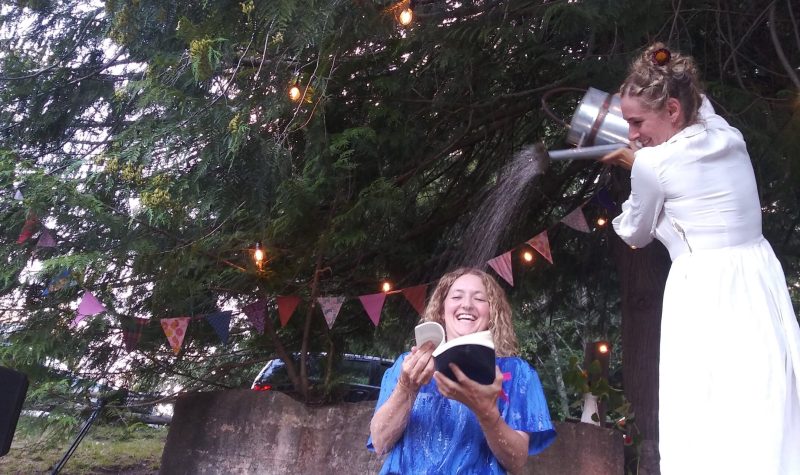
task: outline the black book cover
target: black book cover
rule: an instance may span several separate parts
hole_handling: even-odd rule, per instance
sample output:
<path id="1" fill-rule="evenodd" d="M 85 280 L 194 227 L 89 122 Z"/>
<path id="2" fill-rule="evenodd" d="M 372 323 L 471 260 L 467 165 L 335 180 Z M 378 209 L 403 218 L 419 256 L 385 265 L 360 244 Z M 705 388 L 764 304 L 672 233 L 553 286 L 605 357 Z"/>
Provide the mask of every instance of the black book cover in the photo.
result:
<path id="1" fill-rule="evenodd" d="M 429 340 L 439 344 L 433 353 L 435 369 L 454 381 L 458 380 L 449 367 L 450 362 L 456 364 L 467 377 L 481 384 L 491 384 L 495 378 L 495 352 L 492 337 L 489 331 L 479 332 L 464 336 L 445 342 L 444 337 L 444 330 L 438 323 L 428 322 L 418 326 L 416 330 L 417 343 L 419 347 L 422 342 Z"/>

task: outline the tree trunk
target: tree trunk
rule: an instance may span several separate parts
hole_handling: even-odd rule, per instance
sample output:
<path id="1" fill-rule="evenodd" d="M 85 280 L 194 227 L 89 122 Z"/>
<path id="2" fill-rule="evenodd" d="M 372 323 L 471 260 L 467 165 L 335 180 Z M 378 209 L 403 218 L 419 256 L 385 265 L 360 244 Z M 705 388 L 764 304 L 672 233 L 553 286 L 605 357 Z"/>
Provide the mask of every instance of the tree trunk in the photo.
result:
<path id="1" fill-rule="evenodd" d="M 615 235 L 612 239 L 615 259 L 621 287 L 622 313 L 622 352 L 624 388 L 626 397 L 631 403 L 635 416 L 636 425 L 642 438 L 638 473 L 644 475 L 660 473 L 658 447 L 658 380 L 661 314 L 664 289 L 671 262 L 666 249 L 657 241 L 641 249 L 632 249 Z"/>

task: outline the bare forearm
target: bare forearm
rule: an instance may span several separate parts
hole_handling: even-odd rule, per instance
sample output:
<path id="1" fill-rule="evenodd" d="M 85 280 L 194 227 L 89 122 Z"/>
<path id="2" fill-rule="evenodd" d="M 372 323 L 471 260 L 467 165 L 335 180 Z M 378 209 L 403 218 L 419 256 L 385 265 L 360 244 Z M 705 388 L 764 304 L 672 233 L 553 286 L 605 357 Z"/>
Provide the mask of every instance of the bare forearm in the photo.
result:
<path id="1" fill-rule="evenodd" d="M 527 462 L 528 456 L 528 448 L 529 438 L 528 434 L 512 429 L 502 418 L 496 407 L 493 411 L 489 411 L 485 414 L 477 417 L 478 419 L 491 451 L 500 463 L 508 472 L 515 473 L 521 471 Z"/>
<path id="2" fill-rule="evenodd" d="M 370 429 L 373 446 L 378 454 L 387 453 L 401 437 L 406 428 L 417 393 L 398 384 L 388 399 L 374 415 L 370 424 Z"/>

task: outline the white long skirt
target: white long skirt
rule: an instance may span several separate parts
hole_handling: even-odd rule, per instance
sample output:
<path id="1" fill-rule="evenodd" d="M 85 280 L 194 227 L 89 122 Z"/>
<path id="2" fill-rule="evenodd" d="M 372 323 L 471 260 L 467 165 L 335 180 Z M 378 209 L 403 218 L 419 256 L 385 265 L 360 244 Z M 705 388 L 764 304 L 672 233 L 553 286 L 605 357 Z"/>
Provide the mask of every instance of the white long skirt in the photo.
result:
<path id="1" fill-rule="evenodd" d="M 665 291 L 661 332 L 659 411 L 661 470 L 663 475 L 710 474 L 784 475 L 800 473 L 800 331 L 788 292 L 783 271 L 768 242 L 761 238 L 752 244 L 715 250 L 702 250 L 680 256 L 672 264 Z"/>

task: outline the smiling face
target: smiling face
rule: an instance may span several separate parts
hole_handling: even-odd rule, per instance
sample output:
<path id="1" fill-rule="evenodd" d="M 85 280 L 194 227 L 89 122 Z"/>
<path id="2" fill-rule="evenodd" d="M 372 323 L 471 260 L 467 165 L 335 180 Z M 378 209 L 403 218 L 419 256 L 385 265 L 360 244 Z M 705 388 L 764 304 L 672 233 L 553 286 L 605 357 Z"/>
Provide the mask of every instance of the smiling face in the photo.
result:
<path id="1" fill-rule="evenodd" d="M 447 340 L 489 329 L 490 319 L 490 306 L 485 286 L 480 276 L 472 274 L 465 274 L 455 280 L 448 291 L 444 301 L 444 319 Z"/>
<path id="2" fill-rule="evenodd" d="M 626 95 L 621 98 L 621 110 L 624 118 L 629 124 L 629 140 L 633 142 L 638 141 L 641 147 L 647 147 L 659 145 L 665 142 L 681 129 L 677 125 L 681 116 L 680 103 L 674 99 L 669 99 L 664 109 L 654 110 L 646 107 L 642 100 L 635 96 Z"/>

